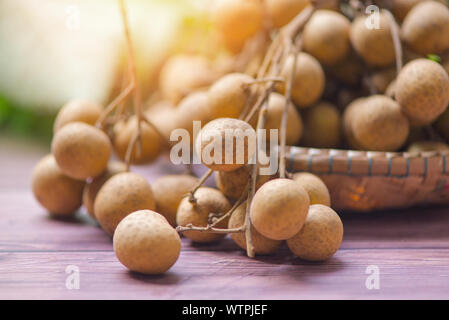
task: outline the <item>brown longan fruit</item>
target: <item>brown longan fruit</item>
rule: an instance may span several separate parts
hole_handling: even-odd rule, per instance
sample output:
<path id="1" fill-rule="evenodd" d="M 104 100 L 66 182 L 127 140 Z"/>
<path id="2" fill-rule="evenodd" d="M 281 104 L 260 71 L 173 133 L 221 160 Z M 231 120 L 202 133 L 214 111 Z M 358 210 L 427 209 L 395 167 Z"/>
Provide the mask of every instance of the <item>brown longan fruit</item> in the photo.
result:
<path id="1" fill-rule="evenodd" d="M 252 222 L 257 231 L 267 238 L 275 240 L 285 240 L 292 237 L 301 230 L 307 215 L 310 202 L 308 194 L 298 182 L 288 179 L 279 178 L 267 182 L 256 192 L 251 203 L 250 214 Z"/>
<path id="2" fill-rule="evenodd" d="M 421 2 L 427 0 L 391 0 L 391 10 L 394 15 L 396 19 L 399 23 L 402 23 L 405 18 L 410 10 L 417 4 Z"/>
<path id="3" fill-rule="evenodd" d="M 301 51 L 297 56 L 295 72 L 293 79 L 293 84 L 291 94 L 293 101 L 298 108 L 302 108 L 310 106 L 320 99 L 323 93 L 325 84 L 325 74 L 319 62 L 312 56 Z M 282 77 L 287 81 L 289 79 L 294 63 L 294 56 L 290 55 L 286 60 L 281 72 Z M 283 83 L 278 85 L 278 89 L 281 93 L 285 93 L 285 84 Z"/>
<path id="4" fill-rule="evenodd" d="M 88 212 L 92 218 L 95 218 L 94 208 L 94 204 L 96 196 L 98 192 L 105 182 L 110 178 L 115 175 L 126 171 L 126 166 L 123 162 L 114 161 L 109 163 L 105 171 L 100 175 L 94 178 L 89 182 L 87 182 L 83 192 L 83 204 Z"/>
<path id="5" fill-rule="evenodd" d="M 173 266 L 177 260 L 179 256 L 181 248 L 181 241 L 179 236 L 175 229 L 158 213 L 150 210 L 140 210 L 130 214 L 120 222 L 114 234 L 113 241 L 114 252 L 121 263 L 130 270 L 146 274 L 160 274 L 165 272 Z"/>
<path id="6" fill-rule="evenodd" d="M 40 160 L 36 165 L 33 170 L 31 178 L 32 190 L 35 197 L 41 205 L 53 215 L 58 216 L 68 216 L 73 214 L 81 206 L 82 198 L 82 194 L 84 186 L 84 181 L 75 180 L 63 174 L 52 155 L 47 155 Z"/>
<path id="7" fill-rule="evenodd" d="M 386 13 L 381 12 L 379 15 L 379 29 L 375 28 L 369 29 L 365 24 L 368 17 L 364 15 L 358 17 L 353 21 L 350 32 L 350 37 L 353 47 L 359 56 L 369 65 L 377 67 L 383 67 L 391 65 L 395 62 L 395 52 L 390 25 L 390 21 Z"/>
<path id="8" fill-rule="evenodd" d="M 109 138 L 102 130 L 87 124 L 80 122 L 71 122 L 64 126 L 54 135 L 52 143 L 52 152 L 58 165 L 63 173 L 72 178 L 82 180 L 100 175 L 106 169 L 109 159 L 111 151 L 111 146 Z"/>
<path id="9" fill-rule="evenodd" d="M 343 225 L 341 220 L 337 213 L 329 207 L 320 204 L 316 204 L 310 206 L 305 223 L 300 232 L 293 237 L 287 240 L 287 244 L 291 252 L 302 259 L 310 261 L 323 261 L 332 257 L 340 247 L 343 239 Z"/>
<path id="10" fill-rule="evenodd" d="M 371 81 L 374 86 L 376 90 L 379 94 L 383 94 L 386 93 L 391 83 L 395 80 L 396 76 L 397 73 L 396 68 L 392 67 L 393 68 L 388 68 L 379 70 L 373 73 L 371 77 Z"/>
<path id="11" fill-rule="evenodd" d="M 162 68 L 159 78 L 159 87 L 163 97 L 175 105 L 188 94 L 200 88 L 203 88 L 209 85 L 216 80 L 219 74 L 213 69 L 211 63 L 206 58 L 196 55 L 179 54 L 169 58 Z"/>
<path id="12" fill-rule="evenodd" d="M 196 138 L 193 131 L 193 121 L 201 121 L 201 126 L 203 126 L 214 118 L 211 113 L 209 106 L 209 95 L 207 91 L 201 91 L 192 93 L 185 97 L 179 104 L 177 108 L 177 118 L 178 128 L 182 128 L 187 130 L 190 135 L 192 145 Z"/>
<path id="13" fill-rule="evenodd" d="M 268 15 L 274 27 L 278 28 L 282 27 L 288 23 L 297 15 L 308 5 L 310 4 L 310 0 L 265 0 L 265 8 Z"/>
<path id="14" fill-rule="evenodd" d="M 241 120 L 229 118 L 219 118 L 212 121 L 202 128 L 196 139 L 195 146 L 196 151 L 203 164 L 211 169 L 219 171 L 231 171 L 239 168 L 246 164 L 253 155 L 256 149 L 256 134 L 253 128 L 246 122 Z"/>
<path id="15" fill-rule="evenodd" d="M 159 178 L 152 184 L 153 195 L 156 203 L 156 211 L 164 216 L 172 226 L 176 226 L 176 215 L 179 204 L 184 197 L 198 184 L 198 178 L 188 175 L 167 175 Z"/>
<path id="16" fill-rule="evenodd" d="M 64 126 L 68 123 L 73 122 L 81 122 L 86 123 L 94 126 L 103 111 L 103 106 L 98 104 L 87 101 L 79 100 L 72 100 L 64 105 L 59 111 L 54 123 L 53 130 L 54 133 Z"/>
<path id="17" fill-rule="evenodd" d="M 418 59 L 406 64 L 399 74 L 395 83 L 395 97 L 402 109 L 409 119 L 412 125 L 419 126 L 429 124 L 438 118 L 446 109 L 449 103 L 449 76 L 441 65 L 433 61 L 426 59 Z"/>
<path id="18" fill-rule="evenodd" d="M 401 32 L 401 38 L 410 49 L 422 54 L 439 54 L 449 49 L 449 9 L 446 5 L 433 1 L 426 1 L 415 5 L 407 15 L 402 25 Z"/>
<path id="19" fill-rule="evenodd" d="M 156 126 L 166 142 L 170 141 L 170 136 L 172 131 L 180 127 L 178 117 L 178 110 L 174 108 L 161 108 L 161 109 L 150 111 L 152 112 L 146 112 L 147 118 Z M 120 131 L 124 124 L 122 123 L 121 125 L 117 125 L 115 129 L 116 133 Z M 166 150 L 169 146 L 169 143 L 162 143 L 161 148 Z"/>
<path id="20" fill-rule="evenodd" d="M 134 147 L 131 156 L 130 162 L 133 164 L 145 164 L 150 163 L 157 159 L 163 149 L 163 143 L 162 139 L 155 129 L 145 122 L 140 122 L 141 130 L 141 151 L 139 155 L 137 142 Z M 114 129 L 113 146 L 116 153 L 121 160 L 125 160 L 128 147 L 133 137 L 136 133 L 138 129 L 137 126 L 137 117 L 133 116 L 125 122 L 119 122 L 115 124 Z"/>
<path id="21" fill-rule="evenodd" d="M 343 125 L 343 133 L 345 137 L 346 142 L 350 148 L 355 149 L 361 149 L 361 147 L 356 140 L 353 133 L 352 126 L 353 118 L 356 112 L 360 109 L 366 98 L 357 98 L 350 103 L 346 108 L 343 114 L 342 127 Z"/>
<path id="22" fill-rule="evenodd" d="M 442 59 L 442 65 L 444 69 L 445 69 L 448 74 L 449 74 L 449 53 L 445 55 Z"/>
<path id="23" fill-rule="evenodd" d="M 135 173 L 129 172 L 123 172 L 115 175 L 105 182 L 98 193 L 94 203 L 94 208 L 95 216 L 100 225 L 108 234 L 112 235 L 120 221 L 129 214 L 135 211 L 144 209 L 155 210 L 155 202 L 151 186 L 143 177 Z"/>
<path id="24" fill-rule="evenodd" d="M 334 65 L 330 66 L 327 66 L 327 70 L 330 75 L 337 80 L 342 82 L 350 86 L 355 86 L 360 83 L 364 73 L 364 68 L 362 63 L 357 55 L 351 50 L 348 57 Z"/>
<path id="25" fill-rule="evenodd" d="M 331 206 L 331 200 L 329 191 L 327 187 L 323 181 L 317 176 L 313 174 L 305 172 L 300 172 L 302 173 L 297 173 L 293 175 L 293 180 L 297 182 L 305 189 L 309 196 L 310 202 L 311 205 L 316 204 L 320 204 L 328 206 Z"/>
<path id="26" fill-rule="evenodd" d="M 247 84 L 255 80 L 251 76 L 240 73 L 231 73 L 219 79 L 213 84 L 209 90 L 209 105 L 210 115 L 213 119 L 229 117 L 230 118 L 238 118 L 244 109 L 248 99 L 250 98 L 251 88 Z"/>
<path id="27" fill-rule="evenodd" d="M 388 97 L 380 95 L 375 95 L 365 99 L 353 116 L 351 120 L 351 127 L 354 138 L 359 146 L 364 150 L 377 151 L 396 151 L 404 144 L 407 139 L 409 132 L 409 123 L 407 118 L 402 113 L 399 104 L 395 101 Z"/>
<path id="28" fill-rule="evenodd" d="M 265 124 L 266 134 L 267 141 L 270 141 L 270 130 L 275 129 L 280 130 L 282 119 L 283 112 L 285 107 L 286 100 L 284 96 L 278 93 L 274 92 L 270 94 L 268 101 L 268 106 L 266 114 L 266 120 Z M 299 113 L 295 107 L 291 102 L 288 107 L 288 116 L 286 132 L 286 145 L 296 145 L 301 138 L 303 131 L 303 124 L 302 119 Z M 278 132 L 280 136 L 280 131 L 278 131 Z"/>
<path id="29" fill-rule="evenodd" d="M 215 172 L 215 181 L 218 188 L 224 195 L 230 199 L 236 200 L 241 197 L 250 179 L 251 165 L 246 165 L 232 171 L 219 171 Z M 256 190 L 265 183 L 270 180 L 272 176 L 268 175 L 263 175 L 259 174 L 256 180 Z"/>
<path id="30" fill-rule="evenodd" d="M 262 29 L 264 12 L 262 3 L 258 0 L 216 0 L 212 9 L 211 19 L 214 26 L 219 31 L 225 45 L 233 52 L 235 52 L 242 48 L 245 41 Z"/>
<path id="31" fill-rule="evenodd" d="M 350 22 L 343 14 L 329 10 L 317 10 L 312 16 L 308 23 L 304 26 L 303 37 L 304 50 L 319 60 L 318 61 L 325 65 L 333 65 L 343 60 L 347 56 L 350 51 L 349 31 L 351 26 Z"/>
<path id="32" fill-rule="evenodd" d="M 337 107 L 332 104 L 325 102 L 320 102 L 320 103 L 304 112 L 304 133 L 302 143 L 306 146 L 320 148 L 336 148 L 340 146 L 341 142 L 341 116 Z"/>
<path id="33" fill-rule="evenodd" d="M 258 255 L 267 255 L 272 254 L 278 250 L 282 243 L 282 240 L 273 240 L 263 236 L 251 225 L 251 237 L 254 249 L 254 253 Z M 245 223 L 246 217 L 246 209 L 248 203 L 244 202 L 234 211 L 229 220 L 228 227 L 230 229 L 238 228 L 242 227 Z M 246 243 L 246 237 L 244 232 L 240 233 L 231 233 L 230 235 L 232 239 L 238 246 L 244 250 L 248 249 L 247 248 Z"/>
<path id="34" fill-rule="evenodd" d="M 439 151 L 449 151 L 449 146 L 446 144 L 441 142 L 433 141 L 418 141 L 413 143 L 408 147 L 407 152 L 413 153 L 418 152 Z"/>
<path id="35" fill-rule="evenodd" d="M 445 112 L 438 118 L 434 125 L 435 130 L 447 141 L 445 142 L 449 142 L 449 108 L 447 108 Z"/>
<path id="36" fill-rule="evenodd" d="M 223 214 L 227 212 L 231 209 L 231 205 L 224 195 L 219 191 L 215 189 L 206 187 L 200 187 L 195 193 L 196 202 L 190 202 L 188 197 L 183 198 L 178 207 L 176 221 L 179 226 L 185 226 L 189 224 L 199 227 L 206 227 L 209 222 L 209 214 Z M 212 242 L 224 238 L 225 234 L 208 233 L 197 231 L 187 231 L 182 233 L 188 238 L 195 242 Z M 218 228 L 226 228 L 229 219 L 225 219 L 216 226 Z"/>

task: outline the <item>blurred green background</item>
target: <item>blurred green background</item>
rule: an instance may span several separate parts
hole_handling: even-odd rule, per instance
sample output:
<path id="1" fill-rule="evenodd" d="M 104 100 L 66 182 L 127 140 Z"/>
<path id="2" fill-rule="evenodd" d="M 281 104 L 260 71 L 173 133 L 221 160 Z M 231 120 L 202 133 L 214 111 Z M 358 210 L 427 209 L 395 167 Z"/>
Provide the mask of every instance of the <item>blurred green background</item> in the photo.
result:
<path id="1" fill-rule="evenodd" d="M 117 93 L 126 64 L 122 24 L 117 0 L 0 0 L 0 135 L 25 137 L 47 145 L 50 141 L 52 134 L 52 124 L 58 109 L 67 101 L 74 98 L 86 99 L 105 104 Z M 205 0 L 126 0 L 138 67 L 139 77 L 145 94 L 149 95 L 156 85 L 158 70 L 168 56 L 179 51 L 189 51 L 188 47 L 194 47 L 192 42 L 198 30 L 207 30 L 207 13 L 209 1 Z"/>

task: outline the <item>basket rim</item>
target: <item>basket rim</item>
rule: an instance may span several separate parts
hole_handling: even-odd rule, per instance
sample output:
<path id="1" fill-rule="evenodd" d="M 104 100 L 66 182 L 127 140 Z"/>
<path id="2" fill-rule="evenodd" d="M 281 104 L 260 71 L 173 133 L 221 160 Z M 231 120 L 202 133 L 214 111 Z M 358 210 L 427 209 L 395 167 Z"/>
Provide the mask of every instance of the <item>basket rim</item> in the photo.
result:
<path id="1" fill-rule="evenodd" d="M 315 148 L 292 146 L 288 146 L 286 152 L 286 156 L 290 171 L 302 171 L 320 174 L 330 174 L 352 176 L 379 176 L 386 177 L 405 178 L 414 176 L 425 177 L 432 175 L 448 176 L 449 172 L 449 150 L 439 151 L 409 152 L 390 152 L 366 151 L 343 149 Z M 356 161 L 357 170 L 353 169 Z"/>

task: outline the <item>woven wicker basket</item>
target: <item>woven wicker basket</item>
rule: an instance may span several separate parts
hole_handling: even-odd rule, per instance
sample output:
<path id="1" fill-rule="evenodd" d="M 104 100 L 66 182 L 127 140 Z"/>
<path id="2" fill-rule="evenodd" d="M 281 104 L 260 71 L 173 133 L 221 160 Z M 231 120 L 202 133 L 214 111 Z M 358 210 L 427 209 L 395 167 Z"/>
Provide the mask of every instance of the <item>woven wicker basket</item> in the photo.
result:
<path id="1" fill-rule="evenodd" d="M 287 165 L 289 172 L 311 172 L 321 177 L 329 188 L 332 200 L 332 207 L 338 210 L 361 211 L 368 211 L 395 208 L 403 208 L 420 205 L 441 204 L 449 203 L 449 151 L 439 152 L 405 153 L 371 152 L 328 149 L 318 149 L 294 147 L 287 147 Z"/>

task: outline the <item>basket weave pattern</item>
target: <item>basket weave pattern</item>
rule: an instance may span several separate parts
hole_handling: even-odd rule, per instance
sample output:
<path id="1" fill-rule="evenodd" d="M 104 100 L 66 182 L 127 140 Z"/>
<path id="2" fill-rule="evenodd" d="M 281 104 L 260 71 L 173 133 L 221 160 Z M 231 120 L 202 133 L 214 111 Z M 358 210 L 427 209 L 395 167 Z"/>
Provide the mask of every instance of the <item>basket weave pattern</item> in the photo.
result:
<path id="1" fill-rule="evenodd" d="M 320 176 L 328 187 L 331 194 L 332 205 L 336 210 L 367 211 L 395 208 L 402 208 L 420 205 L 439 204 L 449 203 L 449 151 L 439 152 L 405 153 L 354 151 L 349 150 L 321 149 L 294 147 L 288 147 L 286 154 L 289 172 L 309 172 Z"/>

